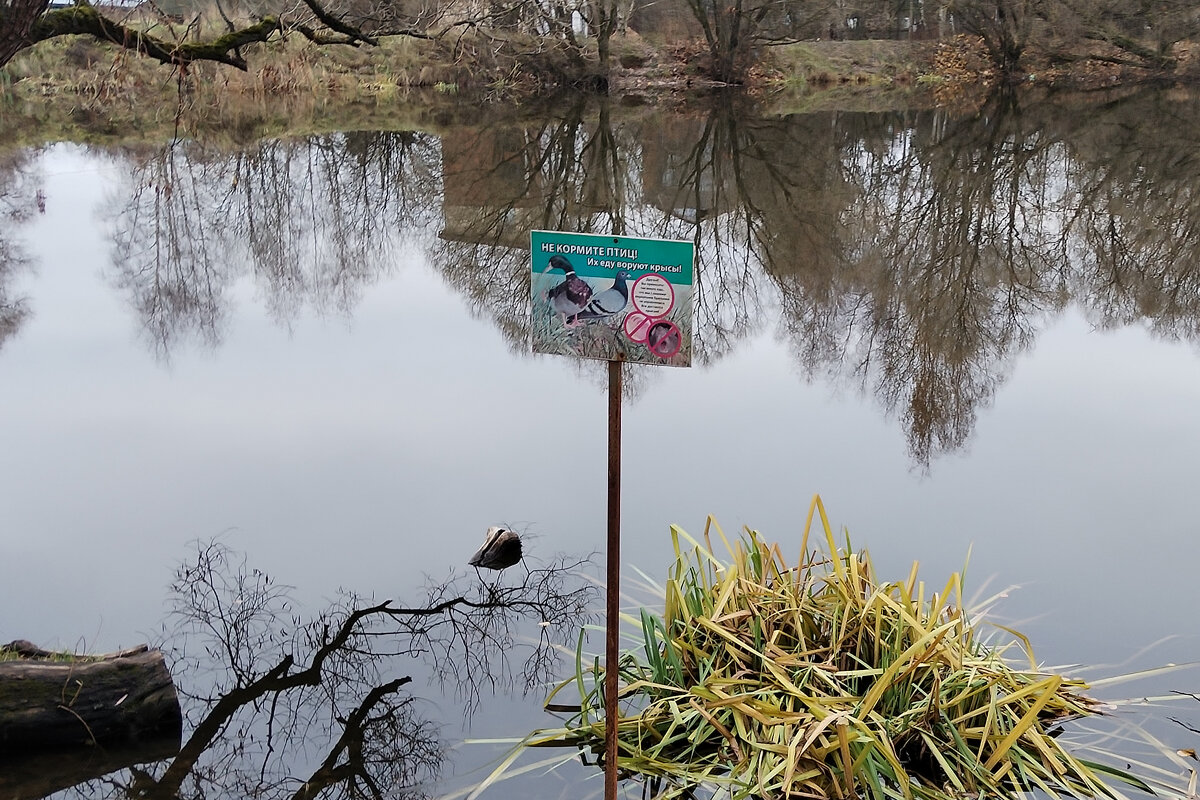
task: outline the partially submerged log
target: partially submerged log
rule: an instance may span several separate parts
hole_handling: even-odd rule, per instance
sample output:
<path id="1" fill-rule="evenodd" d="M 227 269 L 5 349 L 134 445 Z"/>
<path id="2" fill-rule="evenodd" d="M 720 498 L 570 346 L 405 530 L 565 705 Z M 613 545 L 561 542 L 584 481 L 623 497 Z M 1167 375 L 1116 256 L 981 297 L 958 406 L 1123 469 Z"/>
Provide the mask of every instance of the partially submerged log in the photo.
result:
<path id="1" fill-rule="evenodd" d="M 182 717 L 178 696 L 161 652 L 144 646 L 99 656 L 76 656 L 46 652 L 26 641 L 17 641 L 0 647 L 0 674 L 0 753 L 11 754 L 20 751 L 59 750 L 91 745 L 113 746 L 141 742 L 172 740 L 178 745 L 182 732 Z"/>
<path id="2" fill-rule="evenodd" d="M 0 800 L 34 800 L 127 767 L 169 759 L 179 752 L 179 740 L 168 739 L 49 752 L 28 752 L 12 755 L 0 754 Z"/>

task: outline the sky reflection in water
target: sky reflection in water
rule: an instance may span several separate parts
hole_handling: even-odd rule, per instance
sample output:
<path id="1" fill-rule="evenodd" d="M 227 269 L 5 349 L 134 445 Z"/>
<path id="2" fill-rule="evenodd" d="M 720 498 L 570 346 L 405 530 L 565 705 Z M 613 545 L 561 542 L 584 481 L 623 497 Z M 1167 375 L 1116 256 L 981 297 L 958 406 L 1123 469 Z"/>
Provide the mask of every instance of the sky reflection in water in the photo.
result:
<path id="1" fill-rule="evenodd" d="M 616 197 L 629 234 L 692 235 L 684 217 L 703 217 L 704 246 L 727 243 L 712 259 L 698 326 L 709 356 L 691 370 L 640 371 L 625 416 L 624 560 L 656 576 L 667 562 L 669 522 L 697 531 L 710 512 L 730 531 L 745 523 L 784 543 L 795 542 L 814 491 L 888 577 L 920 560 L 923 578 L 938 585 L 972 553 L 967 587 L 1022 585 L 998 610 L 1032 636 L 1038 656 L 1049 663 L 1121 664 L 1098 674 L 1198 658 L 1195 453 L 1200 452 L 1200 372 L 1193 338 L 1200 303 L 1190 277 L 1187 225 L 1145 250 L 1166 260 L 1118 263 L 1107 284 L 1094 234 L 1107 216 L 1113 236 L 1185 176 L 1162 170 L 1147 187 L 1121 178 L 1129 163 L 1172 163 L 1170 152 L 1136 153 L 1096 132 L 1026 129 L 1002 116 L 992 127 L 942 119 L 905 130 L 914 118 L 816 115 L 773 124 L 720 117 L 649 127 L 613 124 L 616 141 L 641 143 L 629 158 L 658 177 L 637 182 L 541 174 L 541 196 L 564 197 L 555 179 L 572 185 L 574 206 L 520 202 L 479 210 L 480 198 L 530 181 L 526 170 L 479 188 L 495 154 L 603 140 L 604 120 L 559 121 L 480 134 L 474 152 L 459 140 L 395 134 L 390 142 L 357 134 L 173 162 L 59 145 L 32 159 L 24 173 L 46 190 L 46 212 L 8 230 L 32 258 L 0 297 L 25 297 L 26 316 L 1 346 L 0 487 L 8 533 L 0 539 L 0 639 L 101 651 L 157 639 L 167 585 L 190 540 L 217 537 L 284 582 L 315 612 L 343 586 L 365 595 L 414 600 L 424 576 L 461 571 L 490 523 L 526 528 L 528 551 L 585 554 L 603 548 L 605 421 L 602 367 L 521 353 L 522 252 L 473 240 L 522 241 L 522 231 L 583 219 L 600 231 Z M 687 185 L 688 153 L 775 141 L 793 189 L 741 193 L 722 168 Z M 364 169 L 343 179 L 375 199 L 357 206 L 327 182 L 278 200 L 283 218 L 312 221 L 274 237 L 248 233 L 254 214 L 225 218 L 204 208 L 268 208 L 271 169 L 297 187 L 304 176 L 342 174 L 352 162 Z M 1085 204 L 1074 254 L 1060 262 L 1044 241 L 1063 219 L 1036 198 L 1064 194 L 1067 179 L 1104 193 L 1106 208 Z M 206 250 L 149 271 L 154 214 L 175 208 L 171 220 L 213 233 Z M 469 734 L 510 737 L 547 721 L 534 699 L 486 702 Z M 885 170 L 890 163 L 924 186 L 891 222 L 855 196 L 909 190 Z M 931 204 L 984 196 L 965 237 L 930 222 Z M 971 147 L 998 154 L 982 188 L 945 153 Z M 936 259 L 985 233 L 962 282 L 937 280 L 965 259 Z M 856 230 L 887 231 L 896 218 L 925 233 L 907 240 L 848 239 Z M 1006 230 L 994 200 L 1012 186 L 1027 224 Z M 921 432 L 914 397 L 953 411 L 943 427 Z M 154 285 L 193 288 L 198 305 L 173 307 Z M 817 155 L 843 154 L 840 164 L 794 154 L 796 142 L 817 131 Z M 677 185 L 692 186 L 691 205 L 660 199 Z M 1195 672 L 1153 686 L 1196 691 Z M 468 749 L 453 769 L 464 771 L 489 757 Z M 1194 212 L 1175 196 L 1162 202 L 1186 222 Z M 177 200 L 184 189 L 209 199 L 192 209 Z M 937 305 L 947 286 L 967 286 L 943 309 Z M 438 706 L 459 736 L 452 697 Z M 241 207 L 227 197 L 262 179 Z M 929 345 L 937 331 L 970 347 Z M 755 245 L 731 238 L 742 224 L 755 232 Z M 924 395 L 910 371 L 929 367 Z M 227 244 L 255 240 L 253 253 Z"/>

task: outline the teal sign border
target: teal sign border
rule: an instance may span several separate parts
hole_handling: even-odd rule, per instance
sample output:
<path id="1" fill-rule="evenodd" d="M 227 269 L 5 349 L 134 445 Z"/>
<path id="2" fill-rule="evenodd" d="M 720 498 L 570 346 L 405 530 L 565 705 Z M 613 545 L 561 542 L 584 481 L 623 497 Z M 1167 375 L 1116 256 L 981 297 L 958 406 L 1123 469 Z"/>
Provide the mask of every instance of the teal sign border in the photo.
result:
<path id="1" fill-rule="evenodd" d="M 688 241 L 543 231 L 530 232 L 532 350 L 538 352 L 585 358 L 684 367 L 691 365 L 692 347 L 695 246 Z"/>

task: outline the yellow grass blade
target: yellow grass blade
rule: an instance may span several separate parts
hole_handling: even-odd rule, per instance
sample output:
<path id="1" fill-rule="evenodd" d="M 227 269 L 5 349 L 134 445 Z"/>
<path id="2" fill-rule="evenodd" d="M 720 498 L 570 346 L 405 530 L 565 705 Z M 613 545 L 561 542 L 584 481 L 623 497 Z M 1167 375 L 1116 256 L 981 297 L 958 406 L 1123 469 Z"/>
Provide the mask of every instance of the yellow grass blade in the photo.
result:
<path id="1" fill-rule="evenodd" d="M 1039 713 L 1054 697 L 1054 693 L 1061 687 L 1063 680 L 1061 676 L 1055 675 L 1038 684 L 1044 687 L 1044 691 L 1026 712 L 1017 724 L 1001 742 L 996 749 L 984 764 L 985 769 L 994 769 L 996 765 L 1004 756 L 1012 746 L 1036 721 Z"/>

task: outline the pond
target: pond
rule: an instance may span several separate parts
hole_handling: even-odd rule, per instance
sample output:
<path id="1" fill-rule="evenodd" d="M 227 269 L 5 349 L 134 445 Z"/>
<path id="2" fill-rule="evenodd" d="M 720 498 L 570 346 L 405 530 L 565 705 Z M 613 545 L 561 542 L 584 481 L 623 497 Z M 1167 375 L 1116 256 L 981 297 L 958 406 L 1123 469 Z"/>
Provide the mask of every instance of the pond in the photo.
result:
<path id="1" fill-rule="evenodd" d="M 173 572 L 213 538 L 288 587 L 295 609 L 315 615 L 344 590 L 419 605 L 426 580 L 476 580 L 465 563 L 493 523 L 522 530 L 531 559 L 602 553 L 605 530 L 605 365 L 528 353 L 529 230 L 568 230 L 694 240 L 698 251 L 693 368 L 629 368 L 624 423 L 623 564 L 659 578 L 671 558 L 670 523 L 698 533 L 710 513 L 730 532 L 745 524 L 795 548 L 814 493 L 887 578 L 905 578 L 913 560 L 935 586 L 969 560 L 968 594 L 1014 588 L 995 613 L 1030 636 L 1039 660 L 1098 677 L 1198 659 L 1200 389 L 1200 112 L 1193 98 L 1171 90 L 1090 99 L 993 97 L 973 111 L 827 112 L 761 118 L 730 98 L 684 112 L 579 101 L 550 116 L 440 132 L 355 131 L 216 149 L 199 142 L 108 148 L 64 143 L 8 155 L 0 179 L 7 222 L 0 233 L 0 499 L 6 531 L 0 541 L 0 637 L 92 653 L 166 640 Z M 414 687 L 453 752 L 429 792 L 452 794 L 481 779 L 504 746 L 455 742 L 521 735 L 554 720 L 539 709 L 544 690 L 488 693 L 466 723 L 454 687 Z M 601 790 L 593 770 L 579 768 L 495 785 L 484 797 L 576 796 Z M 1198 721 L 1200 703 L 1133 711 L 1174 747 L 1196 747 L 1196 736 L 1168 719 Z M 1107 698 L 1198 690 L 1196 670 L 1106 689 Z M 626 605 L 655 602 L 632 591 Z"/>

